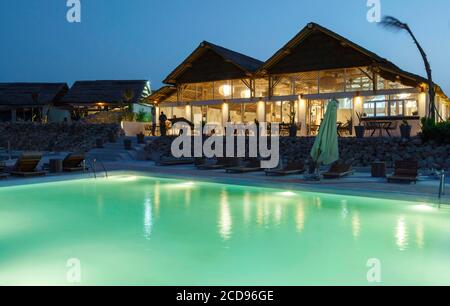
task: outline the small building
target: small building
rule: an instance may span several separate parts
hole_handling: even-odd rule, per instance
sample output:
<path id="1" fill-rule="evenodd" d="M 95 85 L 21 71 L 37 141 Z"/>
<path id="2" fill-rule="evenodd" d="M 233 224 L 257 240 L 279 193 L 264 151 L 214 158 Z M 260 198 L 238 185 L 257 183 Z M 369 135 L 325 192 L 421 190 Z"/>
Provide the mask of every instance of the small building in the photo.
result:
<path id="1" fill-rule="evenodd" d="M 416 133 L 420 125 L 420 118 L 428 115 L 429 101 L 427 83 L 427 79 L 403 70 L 391 62 L 337 34 L 315 23 L 310 23 L 296 36 L 264 63 L 251 57 L 207 42 L 203 43 L 176 68 L 164 81 L 169 87 L 164 87 L 148 98 L 158 105 L 158 111 L 163 111 L 170 117 L 184 117 L 195 123 L 205 122 L 223 126 L 226 122 L 239 123 L 249 123 L 254 121 L 274 123 L 295 123 L 299 128 L 299 135 L 316 135 L 330 99 L 339 100 L 338 120 L 340 124 L 350 126 L 358 124 L 358 114 L 362 114 L 363 120 L 384 120 L 391 121 L 395 127 L 405 120 L 412 124 Z M 440 115 L 445 119 L 449 117 L 448 107 L 450 100 L 436 84 L 436 104 Z"/>
<path id="2" fill-rule="evenodd" d="M 68 91 L 68 87 L 66 83 L 0 83 L 0 122 L 10 122 L 23 121 L 27 122 L 34 121 L 38 122 L 43 121 L 59 122 L 71 116 L 68 112 L 62 108 L 58 107 L 58 104 L 61 99 Z"/>
<path id="3" fill-rule="evenodd" d="M 137 112 L 148 109 L 149 113 L 151 106 L 145 103 L 146 99 L 151 93 L 151 89 L 149 81 L 145 80 L 101 80 L 97 81 L 76 81 L 61 101 L 62 105 L 70 106 L 72 109 L 89 114 L 94 114 L 100 111 L 119 109 L 132 104 L 134 110 Z"/>

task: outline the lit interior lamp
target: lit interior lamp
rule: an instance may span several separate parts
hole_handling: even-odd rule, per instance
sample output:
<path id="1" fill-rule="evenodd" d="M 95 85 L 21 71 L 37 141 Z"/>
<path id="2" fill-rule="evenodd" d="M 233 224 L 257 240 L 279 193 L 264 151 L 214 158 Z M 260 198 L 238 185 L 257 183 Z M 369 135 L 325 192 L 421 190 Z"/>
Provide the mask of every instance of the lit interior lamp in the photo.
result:
<path id="1" fill-rule="evenodd" d="M 222 96 L 227 97 L 231 96 L 232 92 L 232 87 L 229 85 L 223 85 L 219 87 L 219 92 Z"/>
<path id="2" fill-rule="evenodd" d="M 246 90 L 241 91 L 241 98 L 249 98 L 251 97 L 251 93 L 250 89 L 246 89 Z"/>

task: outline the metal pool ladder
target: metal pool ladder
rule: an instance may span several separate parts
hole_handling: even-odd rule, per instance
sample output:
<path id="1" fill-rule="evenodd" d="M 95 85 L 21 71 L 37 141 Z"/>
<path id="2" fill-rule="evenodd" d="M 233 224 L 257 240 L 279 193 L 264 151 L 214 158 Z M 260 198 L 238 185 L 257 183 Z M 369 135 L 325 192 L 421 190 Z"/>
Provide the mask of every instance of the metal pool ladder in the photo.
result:
<path id="1" fill-rule="evenodd" d="M 445 170 L 441 170 L 439 173 L 440 183 L 439 187 L 438 198 L 441 199 L 445 194 L 445 181 L 446 179 Z"/>
<path id="2" fill-rule="evenodd" d="M 90 167 L 93 174 L 94 174 L 94 178 L 97 179 L 97 162 L 99 163 L 103 170 L 105 174 L 105 178 L 108 178 L 108 172 L 103 162 L 98 160 L 94 158 L 92 161 L 87 159 L 85 160 L 88 161 Z M 86 169 L 85 166 L 84 169 Z"/>

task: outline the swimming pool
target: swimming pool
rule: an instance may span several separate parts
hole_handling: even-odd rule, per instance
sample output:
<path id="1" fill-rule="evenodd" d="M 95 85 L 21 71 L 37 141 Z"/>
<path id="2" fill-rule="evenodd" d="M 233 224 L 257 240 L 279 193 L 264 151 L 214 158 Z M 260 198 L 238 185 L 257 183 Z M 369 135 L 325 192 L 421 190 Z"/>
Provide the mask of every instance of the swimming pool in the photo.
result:
<path id="1" fill-rule="evenodd" d="M 428 284 L 450 284 L 450 210 L 422 203 L 405 202 L 259 188 L 123 175 L 106 179 L 88 179 L 0 188 L 0 285 L 47 284 L 70 285 L 73 280 L 67 278 L 70 260 L 78 260 L 81 285 L 331 285 L 335 284 L 368 285 L 368 261 L 377 263 L 377 271 L 384 285 Z"/>

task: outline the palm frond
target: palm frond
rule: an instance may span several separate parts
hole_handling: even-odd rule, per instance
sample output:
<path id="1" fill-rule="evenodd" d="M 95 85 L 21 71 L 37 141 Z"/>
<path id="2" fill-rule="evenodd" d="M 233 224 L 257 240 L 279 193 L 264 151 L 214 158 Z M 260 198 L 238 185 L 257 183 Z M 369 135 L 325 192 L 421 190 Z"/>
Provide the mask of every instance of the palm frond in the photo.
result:
<path id="1" fill-rule="evenodd" d="M 408 25 L 407 24 L 402 22 L 396 18 L 391 16 L 384 16 L 380 24 L 384 27 L 391 30 L 398 31 L 407 29 Z"/>

